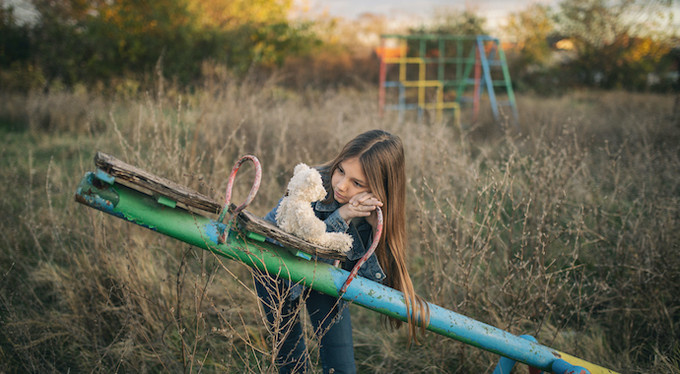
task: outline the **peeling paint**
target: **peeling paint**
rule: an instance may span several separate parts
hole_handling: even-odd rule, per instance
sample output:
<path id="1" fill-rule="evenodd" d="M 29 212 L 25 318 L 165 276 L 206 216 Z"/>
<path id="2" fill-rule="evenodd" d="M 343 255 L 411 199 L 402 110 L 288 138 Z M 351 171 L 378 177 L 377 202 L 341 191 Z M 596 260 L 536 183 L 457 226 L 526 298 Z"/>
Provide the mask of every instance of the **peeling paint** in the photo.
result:
<path id="1" fill-rule="evenodd" d="M 94 186 L 89 172 L 80 184 L 76 193 L 76 201 L 142 226 L 238 261 L 252 267 L 265 268 L 271 272 L 332 296 L 337 296 L 350 273 L 325 263 L 305 261 L 285 251 L 278 251 L 273 244 L 251 241 L 230 229 L 225 243 L 217 245 L 221 232 L 228 229 L 226 225 L 180 209 L 166 209 L 139 192 L 118 186 L 115 182 L 113 187 Z M 501 355 L 543 370 L 551 370 L 556 359 L 554 350 L 433 304 L 428 303 L 431 315 L 428 330 Z M 356 277 L 344 295 L 344 299 L 382 314 L 406 321 L 406 308 L 403 293 L 362 277 Z"/>
<path id="2" fill-rule="evenodd" d="M 226 229 L 226 225 L 222 223 L 214 221 L 210 221 L 201 226 L 201 230 L 204 234 L 206 238 L 210 240 L 213 244 L 218 244 L 218 240 L 221 233 Z"/>

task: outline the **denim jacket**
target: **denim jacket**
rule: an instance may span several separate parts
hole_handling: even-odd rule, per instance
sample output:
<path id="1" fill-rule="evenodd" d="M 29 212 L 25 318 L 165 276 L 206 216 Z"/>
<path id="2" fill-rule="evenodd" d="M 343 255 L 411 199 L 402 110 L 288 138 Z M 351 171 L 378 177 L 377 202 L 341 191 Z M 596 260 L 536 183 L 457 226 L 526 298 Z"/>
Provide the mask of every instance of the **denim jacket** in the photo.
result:
<path id="1" fill-rule="evenodd" d="M 340 232 L 349 233 L 353 239 L 353 247 L 347 255 L 347 260 L 343 263 L 342 268 L 350 272 L 354 266 L 362 256 L 366 253 L 372 242 L 372 226 L 363 218 L 355 218 L 348 224 L 340 215 L 338 211 L 340 204 L 334 201 L 328 204 L 320 201 L 312 203 L 312 207 L 317 217 L 325 222 L 327 232 Z M 358 275 L 373 281 L 383 283 L 387 277 L 379 264 L 375 253 L 373 253 L 362 266 L 359 271 Z M 276 225 L 275 217 L 280 201 L 278 205 L 263 218 Z M 332 261 L 319 258 L 318 260 L 323 262 L 332 263 Z"/>

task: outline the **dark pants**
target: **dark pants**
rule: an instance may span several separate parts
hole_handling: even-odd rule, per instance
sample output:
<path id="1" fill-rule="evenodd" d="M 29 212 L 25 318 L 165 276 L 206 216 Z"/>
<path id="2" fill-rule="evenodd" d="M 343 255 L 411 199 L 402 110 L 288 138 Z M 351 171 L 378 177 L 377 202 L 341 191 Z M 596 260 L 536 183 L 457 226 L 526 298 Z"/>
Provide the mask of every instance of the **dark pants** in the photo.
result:
<path id="1" fill-rule="evenodd" d="M 300 303 L 304 299 L 314 330 L 315 336 L 320 338 L 320 357 L 324 373 L 356 373 L 354 357 L 352 333 L 349 306 L 346 302 L 310 289 L 305 289 L 300 296 L 294 299 L 290 297 L 288 282 L 280 279 L 256 272 L 254 277 L 257 292 L 264 309 L 268 322 L 273 333 L 274 345 L 279 348 L 276 360 L 280 373 L 305 373 L 309 367 L 309 357 L 304 340 L 301 323 L 299 319 Z"/>

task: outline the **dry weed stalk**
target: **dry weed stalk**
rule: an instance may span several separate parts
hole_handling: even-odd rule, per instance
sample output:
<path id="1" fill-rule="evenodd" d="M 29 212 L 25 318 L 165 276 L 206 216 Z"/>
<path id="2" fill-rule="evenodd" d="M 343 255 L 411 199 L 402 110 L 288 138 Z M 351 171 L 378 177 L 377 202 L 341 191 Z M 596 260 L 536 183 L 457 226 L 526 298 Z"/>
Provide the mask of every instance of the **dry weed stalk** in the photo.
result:
<path id="1" fill-rule="evenodd" d="M 181 94 L 165 81 L 162 95 L 149 93 L 135 100 L 109 100 L 81 92 L 35 93 L 23 98 L 3 94 L 0 115 L 15 124 L 2 130 L 8 139 L 0 149 L 0 174 L 7 182 L 2 189 L 0 233 L 3 245 L 0 255 L 0 371 L 94 371 L 275 372 L 274 359 L 281 340 L 263 324 L 249 269 L 74 204 L 71 196 L 78 179 L 90 167 L 94 150 L 101 150 L 220 200 L 231 165 L 242 153 L 256 153 L 264 165 L 263 187 L 250 211 L 263 216 L 280 198 L 293 166 L 299 162 L 320 164 L 357 132 L 380 127 L 399 134 L 405 142 L 410 191 L 407 198 L 412 274 L 419 293 L 435 303 L 511 331 L 534 334 L 541 342 L 625 372 L 678 371 L 678 335 L 680 268 L 678 257 L 680 202 L 680 135 L 671 115 L 672 100 L 665 97 L 619 93 L 575 93 L 559 98 L 520 98 L 522 135 L 483 123 L 460 129 L 441 124 L 398 123 L 375 115 L 375 93 L 338 90 L 290 92 L 277 86 L 274 81 L 259 85 L 237 82 L 224 77 L 209 81 L 195 93 Z M 490 369 L 498 357 L 431 334 L 407 354 L 404 332 L 382 329 L 378 317 L 358 307 L 352 311 L 359 368 L 371 372 L 464 372 Z M 248 192 L 250 183 L 246 169 L 235 187 L 235 201 Z M 313 361 L 319 360 L 310 325 L 305 322 L 305 334 Z"/>

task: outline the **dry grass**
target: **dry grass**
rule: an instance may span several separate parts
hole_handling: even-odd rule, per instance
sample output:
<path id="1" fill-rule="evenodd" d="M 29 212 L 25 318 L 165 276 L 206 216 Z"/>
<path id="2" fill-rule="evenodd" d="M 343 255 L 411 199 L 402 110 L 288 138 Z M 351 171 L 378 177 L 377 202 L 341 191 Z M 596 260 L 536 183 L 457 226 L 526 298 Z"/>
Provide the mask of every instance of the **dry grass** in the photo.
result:
<path id="1" fill-rule="evenodd" d="M 673 97 L 623 93 L 577 92 L 558 98 L 520 97 L 521 132 L 483 122 L 460 129 L 444 124 L 401 123 L 376 116 L 376 92 L 341 90 L 292 92 L 278 87 L 274 81 L 257 84 L 233 81 L 217 68 L 201 90 L 183 95 L 169 86 L 136 99 L 105 99 L 81 90 L 17 96 L 4 93 L 0 99 L 2 190 L 0 229 L 0 372 L 158 372 L 273 372 L 271 341 L 260 314 L 249 271 L 242 266 L 75 204 L 72 195 L 82 174 L 93 168 L 91 158 L 98 149 L 220 199 L 233 162 L 243 153 L 255 153 L 264 165 L 263 186 L 250 210 L 262 216 L 277 201 L 296 162 L 320 163 L 332 156 L 344 142 L 363 130 L 382 127 L 403 137 L 408 158 L 408 208 L 412 275 L 419 293 L 432 302 L 518 334 L 533 334 L 544 344 L 626 373 L 680 372 L 680 302 L 680 259 L 677 255 L 680 238 L 680 119 L 673 117 Z M 428 332 L 422 345 L 408 349 L 405 332 L 385 330 L 376 314 L 353 306 L 357 362 L 362 372 L 456 372 L 491 371 L 499 357 Z M 249 188 L 249 169 L 240 172 L 234 200 L 244 197 Z"/>

